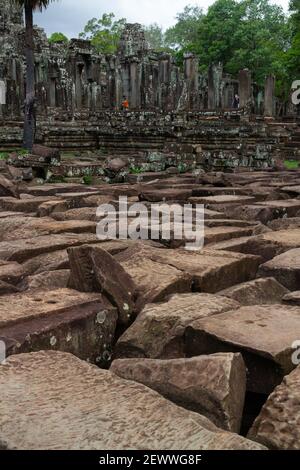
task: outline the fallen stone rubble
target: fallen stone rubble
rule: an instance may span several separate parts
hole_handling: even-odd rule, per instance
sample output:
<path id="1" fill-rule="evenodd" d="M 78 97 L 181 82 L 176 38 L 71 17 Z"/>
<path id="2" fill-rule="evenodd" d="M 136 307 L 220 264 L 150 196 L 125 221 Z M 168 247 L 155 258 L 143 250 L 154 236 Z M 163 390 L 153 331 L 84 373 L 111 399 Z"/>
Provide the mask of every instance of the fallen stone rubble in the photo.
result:
<path id="1" fill-rule="evenodd" d="M 300 421 L 299 363 L 300 333 L 300 171 L 188 174 L 170 174 L 132 178 L 132 183 L 88 186 L 72 183 L 42 184 L 18 182 L 0 173 L 0 341 L 5 345 L 7 358 L 0 366 L 0 448 L 7 449 L 249 449 L 300 449 L 299 425 Z M 164 221 L 158 218 L 156 240 L 99 239 L 96 235 L 98 205 L 107 204 L 118 212 L 118 196 L 128 196 L 128 207 L 138 202 L 144 203 L 147 215 L 155 203 L 189 205 L 195 216 L 199 204 L 204 205 L 205 220 L 204 245 L 202 251 L 187 251 L 184 246 L 189 239 L 177 240 L 175 224 L 166 240 L 163 235 Z M 37 147 L 34 152 L 45 160 L 59 158 L 56 154 Z M 150 230 L 145 216 L 141 221 L 142 230 Z M 263 408 L 252 405 L 264 402 Z M 120 223 L 118 233 L 124 228 Z"/>

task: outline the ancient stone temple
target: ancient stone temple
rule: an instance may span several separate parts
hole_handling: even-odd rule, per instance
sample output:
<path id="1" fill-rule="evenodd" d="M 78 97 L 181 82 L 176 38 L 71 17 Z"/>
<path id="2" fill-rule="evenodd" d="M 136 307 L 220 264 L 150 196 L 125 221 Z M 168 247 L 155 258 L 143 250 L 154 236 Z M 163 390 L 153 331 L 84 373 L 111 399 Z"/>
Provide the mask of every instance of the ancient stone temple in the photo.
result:
<path id="1" fill-rule="evenodd" d="M 276 112 L 276 102 L 274 98 L 274 77 L 267 77 L 265 90 L 257 86 L 251 79 L 251 71 L 244 69 L 237 78 L 225 74 L 221 64 L 212 64 L 207 73 L 199 73 L 198 58 L 191 54 L 185 55 L 183 64 L 178 65 L 172 54 L 150 50 L 141 26 L 137 24 L 129 24 L 125 26 L 116 55 L 103 55 L 94 50 L 89 41 L 74 38 L 66 45 L 61 43 L 49 44 L 44 31 L 39 28 L 35 28 L 35 45 L 37 126 L 36 141 L 52 146 L 59 146 L 63 149 L 101 149 L 109 153 L 129 154 L 133 157 L 141 158 L 148 152 L 180 154 L 194 166 L 198 164 L 219 167 L 253 166 L 258 168 L 270 166 L 279 151 L 293 136 L 295 126 L 269 125 Z M 21 9 L 10 0 L 0 0 L 0 121 L 0 148 L 13 147 L 22 144 L 22 130 L 25 68 L 24 63 L 24 29 Z M 240 109 L 234 109 L 233 101 L 236 94 L 240 95 Z M 129 103 L 129 110 L 125 113 L 121 105 L 125 96 Z"/>

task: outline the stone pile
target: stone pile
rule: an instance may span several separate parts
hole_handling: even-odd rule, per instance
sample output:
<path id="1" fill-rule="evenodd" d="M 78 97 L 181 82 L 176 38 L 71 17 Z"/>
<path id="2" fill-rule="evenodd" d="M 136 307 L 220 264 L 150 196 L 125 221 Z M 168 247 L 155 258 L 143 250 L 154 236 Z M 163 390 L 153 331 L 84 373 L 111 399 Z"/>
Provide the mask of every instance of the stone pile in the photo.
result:
<path id="1" fill-rule="evenodd" d="M 17 184 L 0 174 L 0 341 L 5 345 L 7 359 L 0 367 L 0 449 L 249 449 L 300 449 L 299 367 L 300 321 L 300 171 L 278 172 L 183 174 L 157 176 L 146 174 L 133 183 L 89 186 L 77 184 Z M 205 217 L 204 248 L 199 251 L 186 251 L 185 240 L 177 241 L 174 225 L 167 240 L 163 235 L 163 219 L 158 219 L 158 236 L 155 240 L 99 239 L 96 235 L 98 205 L 107 204 L 118 213 L 118 196 L 128 196 L 128 207 L 138 202 L 144 203 L 147 215 L 154 204 L 190 204 L 189 209 L 195 214 L 203 204 Z M 141 220 L 141 226 L 149 230 L 146 218 Z"/>

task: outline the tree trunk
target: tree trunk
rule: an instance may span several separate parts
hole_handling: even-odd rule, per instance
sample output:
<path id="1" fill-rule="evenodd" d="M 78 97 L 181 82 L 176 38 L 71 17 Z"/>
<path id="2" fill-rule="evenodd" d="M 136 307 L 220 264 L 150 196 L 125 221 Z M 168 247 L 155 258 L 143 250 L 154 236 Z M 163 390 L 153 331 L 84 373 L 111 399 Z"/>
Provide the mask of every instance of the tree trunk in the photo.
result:
<path id="1" fill-rule="evenodd" d="M 33 147 L 35 130 L 35 81 L 34 58 L 33 22 L 33 11 L 31 6 L 26 1 L 25 6 L 25 20 L 26 24 L 25 39 L 26 61 L 26 91 L 25 108 L 24 131 L 24 135 L 23 139 L 25 148 L 31 152 Z"/>

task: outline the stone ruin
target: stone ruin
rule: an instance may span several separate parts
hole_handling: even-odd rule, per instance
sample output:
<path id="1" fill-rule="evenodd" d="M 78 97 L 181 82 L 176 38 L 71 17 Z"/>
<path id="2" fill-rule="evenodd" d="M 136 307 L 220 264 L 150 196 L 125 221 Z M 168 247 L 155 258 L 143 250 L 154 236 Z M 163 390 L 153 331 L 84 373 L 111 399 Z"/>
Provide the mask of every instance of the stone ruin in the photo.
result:
<path id="1" fill-rule="evenodd" d="M 91 56 L 87 42 L 72 42 L 52 87 L 52 98 L 59 96 L 61 107 L 47 105 L 38 114 L 38 141 L 31 155 L 13 152 L 0 168 L 0 449 L 36 450 L 101 449 L 202 450 L 300 450 L 299 366 L 300 310 L 300 171 L 254 170 L 268 165 L 275 152 L 297 151 L 297 122 L 281 122 L 256 116 L 255 121 L 242 109 L 216 112 L 205 110 L 192 111 L 87 109 L 84 92 L 96 85 L 92 79 L 82 91 L 80 109 L 62 109 L 68 88 L 58 87 L 61 70 L 67 65 Z M 24 68 L 22 55 L 17 53 L 18 35 L 23 33 L 20 11 L 1 8 L 1 40 L 13 29 L 15 43 L 6 42 L 7 51 L 1 60 L 6 94 L 2 98 L 1 144 L 7 149 L 20 143 L 22 127 L 20 111 Z M 118 196 L 127 196 L 128 207 L 142 201 L 149 216 L 154 204 L 163 204 L 157 224 L 158 236 L 155 240 L 112 239 L 100 240 L 96 235 L 99 205 L 110 204 L 121 224 L 123 214 L 118 205 Z M 122 62 L 131 68 L 131 57 L 137 57 L 134 69 L 143 70 L 145 57 L 157 72 L 156 54 L 149 53 L 142 32 L 132 25 L 122 39 L 119 56 L 108 59 L 95 56 L 95 63 L 105 67 L 97 97 L 114 96 L 112 64 Z M 189 204 L 194 217 L 201 205 L 204 209 L 204 249 L 194 252 L 184 250 L 188 235 L 178 241 L 174 223 L 167 238 L 163 235 L 164 211 L 175 203 L 179 205 Z M 86 168 L 96 173 L 103 163 L 102 158 L 106 161 L 104 169 L 110 185 L 99 177 L 86 187 L 73 180 L 40 184 L 29 174 L 42 168 L 79 174 Z M 154 165 L 151 172 L 128 173 L 123 184 L 112 184 L 115 175 L 123 173 L 125 157 L 140 165 Z M 70 162 L 55 146 L 65 149 L 90 149 L 89 161 L 76 158 Z M 63 47 L 56 45 L 43 56 L 42 49 L 37 52 L 45 78 L 50 69 L 49 54 Z M 224 171 L 203 171 L 205 165 L 224 170 L 218 148 L 226 162 L 236 162 Z M 39 89 L 48 100 L 51 81 L 43 81 L 40 74 Z M 179 172 L 176 166 L 191 161 L 198 171 Z M 241 72 L 239 79 L 249 91 L 249 73 Z M 145 213 L 140 222 L 142 229 L 150 230 Z M 104 146 L 108 153 L 101 157 L 97 151 Z M 72 81 L 74 103 L 76 108 L 76 86 Z M 42 31 L 36 30 L 37 38 L 42 38 Z M 189 95 L 193 103 L 198 93 Z M 46 142 L 54 148 L 39 145 Z"/>
<path id="2" fill-rule="evenodd" d="M 295 110 L 290 105 L 284 117 L 276 120 L 275 77 L 267 77 L 265 91 L 252 82 L 250 70 L 242 70 L 235 79 L 224 73 L 221 64 L 212 65 L 206 73 L 199 73 L 199 59 L 191 54 L 185 54 L 183 69 L 178 66 L 171 54 L 150 50 L 140 25 L 128 24 L 125 28 L 116 54 L 104 56 L 96 52 L 89 41 L 73 38 L 67 46 L 61 43 L 49 44 L 44 31 L 36 27 L 35 37 L 36 93 L 37 121 L 36 142 L 52 147 L 58 147 L 65 152 L 91 152 L 98 151 L 98 155 L 128 157 L 132 167 L 144 170 L 160 170 L 175 167 L 181 171 L 200 168 L 232 171 L 237 167 L 262 169 L 271 167 L 277 159 L 299 159 L 299 127 Z M 9 0 L 0 0 L 0 121 L 0 149 L 4 150 L 22 145 L 22 127 L 24 95 L 24 73 L 23 26 L 22 11 Z M 237 92 L 240 97 L 240 109 L 232 109 L 233 97 Z M 122 111 L 122 103 L 124 95 L 129 101 L 129 112 Z M 99 174 L 100 169 L 86 170 Z M 72 174 L 71 169 L 62 172 Z"/>

